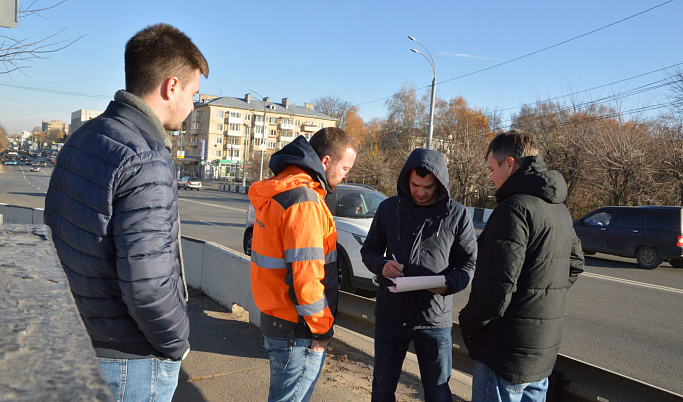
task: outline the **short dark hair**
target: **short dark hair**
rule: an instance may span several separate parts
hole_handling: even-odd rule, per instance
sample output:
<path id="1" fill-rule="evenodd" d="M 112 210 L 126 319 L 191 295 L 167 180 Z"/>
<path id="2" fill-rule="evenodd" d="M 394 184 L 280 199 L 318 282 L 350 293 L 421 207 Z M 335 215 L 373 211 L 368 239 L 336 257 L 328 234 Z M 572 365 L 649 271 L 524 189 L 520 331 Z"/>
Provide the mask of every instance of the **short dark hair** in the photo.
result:
<path id="1" fill-rule="evenodd" d="M 168 24 L 160 23 L 155 25 L 151 25 L 140 31 L 127 42 L 125 50 L 125 72 L 126 90 L 138 96 L 143 96 L 149 94 L 165 80 L 177 75 L 183 88 L 189 83 L 195 71 L 199 70 L 208 79 L 209 68 L 206 59 L 188 36 L 178 29 Z"/>
<path id="2" fill-rule="evenodd" d="M 352 137 L 344 131 L 335 127 L 328 127 L 317 131 L 311 138 L 309 142 L 321 160 L 326 156 L 330 156 L 333 161 L 337 161 L 342 158 L 345 151 L 350 148 L 356 151 L 355 143 Z"/>
<path id="3" fill-rule="evenodd" d="M 513 158 L 516 166 L 519 166 L 520 160 L 525 157 L 530 156 L 534 156 L 538 154 L 538 149 L 535 144 L 533 137 L 521 131 L 513 129 L 507 132 L 497 135 L 490 143 L 486 152 L 485 159 L 491 154 L 500 166 L 509 156 Z"/>
<path id="4" fill-rule="evenodd" d="M 426 168 L 424 167 L 418 167 L 414 169 L 415 172 L 419 177 L 424 178 L 428 176 L 430 174 L 432 174 L 433 173 Z"/>

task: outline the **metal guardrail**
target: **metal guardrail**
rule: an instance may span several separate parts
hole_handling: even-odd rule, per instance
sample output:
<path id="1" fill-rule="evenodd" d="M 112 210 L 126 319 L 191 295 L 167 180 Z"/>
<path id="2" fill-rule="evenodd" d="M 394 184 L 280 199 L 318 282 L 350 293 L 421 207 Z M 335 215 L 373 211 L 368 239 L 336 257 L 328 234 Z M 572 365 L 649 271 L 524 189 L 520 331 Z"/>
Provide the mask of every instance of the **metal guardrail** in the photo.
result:
<path id="1" fill-rule="evenodd" d="M 644 401 L 679 402 L 683 401 L 683 396 L 652 385 L 561 354 L 557 358 L 553 373 L 550 379 L 550 387 L 548 393 L 548 401 L 558 401 L 585 400 L 606 402 L 621 401 Z M 370 337 L 374 336 L 374 312 L 375 300 L 343 292 L 339 292 L 339 306 L 337 316 L 337 323 L 343 327 Z M 452 333 L 453 349 L 453 369 L 472 375 L 473 370 L 473 360 L 469 357 L 458 323 L 453 323 Z"/>

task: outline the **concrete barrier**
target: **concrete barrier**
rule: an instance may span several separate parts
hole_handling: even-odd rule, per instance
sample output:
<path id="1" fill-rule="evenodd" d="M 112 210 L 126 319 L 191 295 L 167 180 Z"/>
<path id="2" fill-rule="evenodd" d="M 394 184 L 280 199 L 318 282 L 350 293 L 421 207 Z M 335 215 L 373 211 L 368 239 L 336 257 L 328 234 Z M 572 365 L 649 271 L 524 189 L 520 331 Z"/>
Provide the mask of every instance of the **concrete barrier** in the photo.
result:
<path id="1" fill-rule="evenodd" d="M 493 211 L 492 209 L 488 209 L 471 207 L 466 207 L 472 218 L 475 223 L 487 223 L 488 219 Z"/>
<path id="2" fill-rule="evenodd" d="M 69 288 L 68 282 L 54 249 L 49 228 L 45 225 L 5 224 L 0 227 L 0 400 L 27 401 L 67 401 L 114 400 L 109 388 L 102 375 L 99 364 Z"/>
<path id="3" fill-rule="evenodd" d="M 40 208 L 32 208 L 20 206 L 4 204 L 0 204 L 0 215 L 3 215 L 4 223 L 8 224 L 12 223 L 42 225 L 43 223 L 43 217 L 44 209 Z"/>
<path id="4" fill-rule="evenodd" d="M 251 289 L 250 272 L 250 259 L 240 252 L 217 244 L 182 236 L 183 261 L 185 268 L 185 274 L 188 285 L 200 289 L 210 297 L 223 305 L 231 311 L 235 304 L 249 312 L 249 322 L 258 326 L 260 322 L 260 313 L 254 302 Z"/>

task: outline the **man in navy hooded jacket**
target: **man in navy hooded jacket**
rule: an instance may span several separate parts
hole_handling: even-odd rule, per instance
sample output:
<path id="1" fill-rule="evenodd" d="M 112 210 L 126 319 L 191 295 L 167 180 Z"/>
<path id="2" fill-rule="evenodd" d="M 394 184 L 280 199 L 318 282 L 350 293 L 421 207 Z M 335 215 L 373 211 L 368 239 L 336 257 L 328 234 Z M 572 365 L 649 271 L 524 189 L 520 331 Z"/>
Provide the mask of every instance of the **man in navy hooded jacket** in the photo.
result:
<path id="1" fill-rule="evenodd" d="M 413 341 L 418 360 L 426 401 L 451 401 L 452 397 L 448 383 L 452 367 L 452 294 L 460 291 L 467 287 L 474 273 L 476 257 L 476 237 L 471 218 L 463 205 L 450 198 L 448 171 L 444 155 L 436 150 L 415 149 L 408 158 L 398 177 L 397 195 L 384 201 L 380 204 L 361 252 L 364 264 L 379 277 L 375 314 L 375 350 L 372 401 L 394 401 L 396 389 L 409 343 Z M 444 275 L 445 283 L 439 288 L 392 294 L 387 288 L 392 284 L 390 277 Z"/>

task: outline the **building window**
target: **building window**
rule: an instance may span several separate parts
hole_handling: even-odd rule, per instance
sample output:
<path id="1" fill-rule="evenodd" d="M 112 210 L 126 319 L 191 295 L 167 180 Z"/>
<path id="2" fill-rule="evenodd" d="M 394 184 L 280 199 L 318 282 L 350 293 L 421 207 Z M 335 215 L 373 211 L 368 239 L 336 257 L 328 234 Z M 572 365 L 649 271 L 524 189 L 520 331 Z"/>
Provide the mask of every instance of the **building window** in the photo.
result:
<path id="1" fill-rule="evenodd" d="M 275 149 L 276 147 L 276 142 L 268 142 L 268 149 Z"/>
<path id="2" fill-rule="evenodd" d="M 199 128 L 199 123 L 197 122 L 192 122 L 191 127 L 192 130 L 198 130 Z"/>
<path id="3" fill-rule="evenodd" d="M 295 137 L 297 137 L 301 134 L 299 132 L 295 132 Z"/>
<path id="4" fill-rule="evenodd" d="M 218 111 L 218 117 L 220 118 L 224 118 L 224 111 Z"/>
<path id="5" fill-rule="evenodd" d="M 272 129 L 270 130 L 269 131 L 269 135 L 272 136 L 276 136 L 276 130 Z"/>
<path id="6" fill-rule="evenodd" d="M 283 130 L 281 134 L 283 136 L 287 137 L 291 137 L 292 135 L 292 131 L 290 130 Z"/>
<path id="7" fill-rule="evenodd" d="M 250 127 L 246 126 L 245 127 L 245 134 L 248 135 L 250 134 Z"/>
<path id="8" fill-rule="evenodd" d="M 277 124 L 277 117 L 270 117 L 269 122 L 271 124 Z"/>
<path id="9" fill-rule="evenodd" d="M 300 120 L 295 120 L 295 124 L 296 126 L 300 126 Z"/>
<path id="10" fill-rule="evenodd" d="M 282 118 L 281 122 L 283 123 L 281 124 L 290 124 L 291 126 L 292 122 L 292 119 L 288 118 Z"/>
<path id="11" fill-rule="evenodd" d="M 217 137 L 216 140 L 216 144 L 222 144 L 222 139 L 224 138 L 220 137 Z"/>
<path id="12" fill-rule="evenodd" d="M 199 110 L 197 111 L 196 112 L 196 117 L 199 118 L 203 118 L 204 116 L 204 111 Z"/>
<path id="13" fill-rule="evenodd" d="M 221 156 L 221 152 L 222 151 L 219 150 L 215 151 L 215 157 L 216 157 L 220 158 Z"/>
<path id="14" fill-rule="evenodd" d="M 264 120 L 264 116 L 260 115 L 254 115 L 254 122 L 263 122 Z"/>
<path id="15" fill-rule="evenodd" d="M 322 129 L 323 127 L 323 123 L 319 123 L 319 128 Z"/>
<path id="16" fill-rule="evenodd" d="M 251 115 L 247 114 L 245 116 L 245 121 L 249 122 L 250 120 L 251 122 Z"/>
<path id="17" fill-rule="evenodd" d="M 218 124 L 217 126 L 219 131 L 223 131 L 224 127 L 224 125 L 222 124 Z"/>
<path id="18" fill-rule="evenodd" d="M 230 112 L 230 117 L 233 118 L 241 118 L 242 115 L 241 112 Z"/>
<path id="19" fill-rule="evenodd" d="M 254 133 L 257 134 L 263 134 L 264 132 L 264 128 L 261 126 L 258 126 L 254 127 Z"/>
<path id="20" fill-rule="evenodd" d="M 229 130 L 232 131 L 240 131 L 240 124 L 238 123 L 229 123 Z"/>
<path id="21" fill-rule="evenodd" d="M 261 146 L 259 145 L 263 144 L 263 140 L 264 141 L 263 139 L 255 138 L 253 141 L 254 146 Z"/>
<path id="22" fill-rule="evenodd" d="M 229 140 L 229 144 L 234 145 L 240 145 L 241 141 L 241 139 L 239 138 L 230 138 Z"/>

